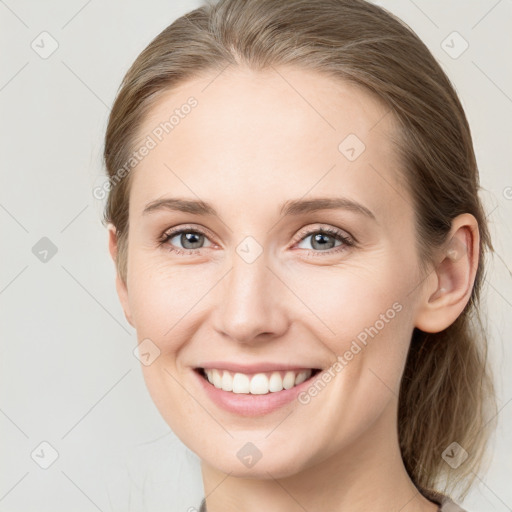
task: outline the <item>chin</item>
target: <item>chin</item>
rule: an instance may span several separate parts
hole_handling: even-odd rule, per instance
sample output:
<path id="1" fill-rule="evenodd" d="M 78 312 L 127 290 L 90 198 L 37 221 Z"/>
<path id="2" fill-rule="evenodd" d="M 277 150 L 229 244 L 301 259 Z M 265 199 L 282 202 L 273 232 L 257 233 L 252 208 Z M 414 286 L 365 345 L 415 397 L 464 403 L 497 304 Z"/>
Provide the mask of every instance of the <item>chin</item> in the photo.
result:
<path id="1" fill-rule="evenodd" d="M 280 479 L 290 477 L 310 467 L 313 463 L 304 452 L 289 445 L 284 449 L 269 446 L 260 450 L 256 447 L 257 443 L 252 444 L 235 441 L 236 449 L 227 448 L 219 453 L 217 449 L 213 451 L 194 451 L 203 463 L 221 472 L 237 478 L 249 478 L 266 480 L 276 478 Z"/>

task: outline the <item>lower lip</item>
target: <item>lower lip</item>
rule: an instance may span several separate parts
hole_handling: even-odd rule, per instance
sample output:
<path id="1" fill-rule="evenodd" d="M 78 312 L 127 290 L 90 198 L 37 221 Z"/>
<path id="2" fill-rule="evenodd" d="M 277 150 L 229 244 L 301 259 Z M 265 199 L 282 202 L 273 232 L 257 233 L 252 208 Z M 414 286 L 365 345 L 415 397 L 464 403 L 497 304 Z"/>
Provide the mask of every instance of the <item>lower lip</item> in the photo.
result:
<path id="1" fill-rule="evenodd" d="M 193 371 L 207 395 L 217 406 L 229 412 L 242 416 L 246 416 L 253 417 L 268 414 L 284 406 L 297 399 L 297 395 L 302 391 L 309 387 L 318 374 L 314 375 L 300 384 L 289 389 L 260 395 L 254 394 L 239 394 L 222 390 L 217 388 L 196 371 Z"/>

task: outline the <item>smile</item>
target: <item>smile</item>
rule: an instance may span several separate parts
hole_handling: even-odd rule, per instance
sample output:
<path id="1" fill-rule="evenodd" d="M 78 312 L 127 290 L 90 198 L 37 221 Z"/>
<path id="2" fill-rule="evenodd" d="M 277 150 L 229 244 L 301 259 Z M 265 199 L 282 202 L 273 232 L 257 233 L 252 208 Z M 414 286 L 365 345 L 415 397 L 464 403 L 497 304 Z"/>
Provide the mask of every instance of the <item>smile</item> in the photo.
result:
<path id="1" fill-rule="evenodd" d="M 192 369 L 198 386 L 208 401 L 224 411 L 239 416 L 253 417 L 266 415 L 284 407 L 300 404 L 297 398 L 300 393 L 311 386 L 313 381 L 322 370 L 298 364 L 281 364 L 270 361 L 250 364 L 243 364 L 225 361 L 204 361 Z"/>
<path id="2" fill-rule="evenodd" d="M 318 373 L 321 370 L 315 369 L 285 370 L 247 374 L 248 373 L 235 372 L 213 368 L 199 368 L 197 370 L 207 381 L 218 389 L 237 394 L 266 395 L 264 394 L 275 393 L 290 389 L 299 385 Z"/>

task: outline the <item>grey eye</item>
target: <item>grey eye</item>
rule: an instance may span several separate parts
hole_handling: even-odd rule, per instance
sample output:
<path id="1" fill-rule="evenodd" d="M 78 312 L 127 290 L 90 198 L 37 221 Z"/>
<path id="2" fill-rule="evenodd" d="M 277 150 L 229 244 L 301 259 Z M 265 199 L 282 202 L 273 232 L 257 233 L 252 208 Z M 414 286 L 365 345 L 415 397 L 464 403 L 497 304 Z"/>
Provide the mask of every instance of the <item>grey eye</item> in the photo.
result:
<path id="1" fill-rule="evenodd" d="M 310 249 L 310 247 L 300 247 L 300 244 L 304 243 L 306 240 L 311 239 L 311 248 L 319 250 L 328 250 L 340 245 L 342 243 L 332 235 L 326 233 L 320 232 L 315 232 L 303 238 L 298 246 L 298 247 L 306 249 Z M 340 242 L 336 246 L 336 241 Z"/>
<path id="2" fill-rule="evenodd" d="M 182 231 L 177 233 L 169 239 L 169 243 L 176 246 L 180 248 L 193 250 L 205 247 L 204 242 L 208 240 L 206 236 L 200 233 L 193 231 Z M 179 242 L 173 241 L 177 238 Z"/>

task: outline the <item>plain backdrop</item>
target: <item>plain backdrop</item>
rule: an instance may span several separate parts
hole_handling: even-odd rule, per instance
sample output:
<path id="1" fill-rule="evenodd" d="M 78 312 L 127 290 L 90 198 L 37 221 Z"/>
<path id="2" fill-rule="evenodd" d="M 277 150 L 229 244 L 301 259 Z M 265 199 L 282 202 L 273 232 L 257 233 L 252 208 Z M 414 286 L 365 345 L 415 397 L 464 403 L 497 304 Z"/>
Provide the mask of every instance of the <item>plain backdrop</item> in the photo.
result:
<path id="1" fill-rule="evenodd" d="M 124 317 L 114 288 L 114 268 L 107 250 L 107 232 L 100 222 L 103 205 L 91 192 L 105 181 L 101 155 L 108 112 L 125 71 L 148 42 L 177 17 L 201 4 L 195 1 L 59 0 L 50 1 L 0 0 L 1 42 L 0 90 L 1 152 L 0 224 L 1 228 L 0 301 L 1 348 L 0 357 L 0 512 L 119 511 L 186 511 L 198 506 L 203 493 L 198 458 L 176 439 L 147 394 L 138 360 L 133 356 L 136 334 Z M 511 41 L 512 7 L 510 0 L 449 1 L 400 0 L 379 2 L 408 23 L 427 44 L 453 82 L 461 98 L 472 129 L 481 176 L 482 193 L 497 253 L 488 269 L 483 290 L 491 339 L 491 354 L 499 395 L 499 425 L 492 443 L 488 472 L 477 475 L 477 484 L 463 504 L 471 512 L 512 511 L 512 349 L 510 341 L 512 307 L 511 262 L 512 175 L 511 171 L 512 111 Z"/>

